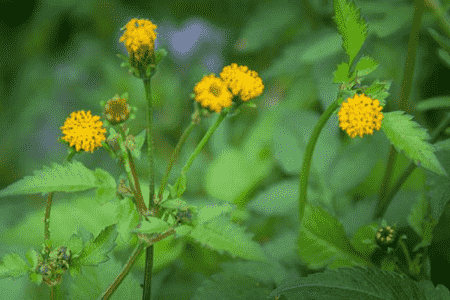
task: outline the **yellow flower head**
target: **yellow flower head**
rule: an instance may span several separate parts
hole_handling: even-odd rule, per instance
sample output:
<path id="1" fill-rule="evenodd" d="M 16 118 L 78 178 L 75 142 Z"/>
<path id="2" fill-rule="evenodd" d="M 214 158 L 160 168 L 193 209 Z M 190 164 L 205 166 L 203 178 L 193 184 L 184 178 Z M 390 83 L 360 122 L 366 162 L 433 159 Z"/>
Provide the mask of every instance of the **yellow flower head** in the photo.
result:
<path id="1" fill-rule="evenodd" d="M 124 43 L 131 57 L 139 61 L 143 59 L 145 60 L 149 57 L 154 53 L 154 46 L 157 35 L 155 31 L 158 25 L 154 25 L 151 21 L 147 20 L 139 20 L 135 18 L 126 23 L 124 35 L 118 40 Z"/>
<path id="2" fill-rule="evenodd" d="M 71 147 L 75 146 L 77 152 L 81 149 L 92 152 L 97 148 L 102 146 L 100 143 L 106 139 L 105 135 L 106 131 L 102 126 L 103 122 L 98 120 L 101 118 L 98 116 L 92 116 L 89 110 L 86 114 L 84 110 L 73 112 L 66 120 L 61 128 L 64 137 L 62 139 L 69 143 Z"/>
<path id="3" fill-rule="evenodd" d="M 247 101 L 253 99 L 262 94 L 264 87 L 262 80 L 255 71 L 249 70 L 247 66 L 239 66 L 235 63 L 233 63 L 229 66 L 224 67 L 222 72 L 220 73 L 220 77 L 225 81 L 232 92 L 234 96 L 239 95 L 242 101 Z"/>
<path id="4" fill-rule="evenodd" d="M 221 79 L 217 77 L 213 74 L 209 74 L 211 75 L 204 76 L 200 82 L 198 82 L 194 88 L 195 100 L 201 104 L 201 106 L 220 113 L 222 108 L 230 107 L 232 103 L 232 95 L 228 88 L 226 83 Z"/>
<path id="5" fill-rule="evenodd" d="M 340 125 L 339 126 L 349 134 L 349 136 L 353 138 L 357 135 L 361 137 L 365 134 L 373 134 L 373 129 L 379 130 L 381 127 L 381 123 L 384 116 L 381 112 L 382 108 L 378 100 L 374 100 L 362 94 L 361 95 L 355 94 L 354 98 L 349 98 L 343 102 L 341 107 L 338 113 Z"/>

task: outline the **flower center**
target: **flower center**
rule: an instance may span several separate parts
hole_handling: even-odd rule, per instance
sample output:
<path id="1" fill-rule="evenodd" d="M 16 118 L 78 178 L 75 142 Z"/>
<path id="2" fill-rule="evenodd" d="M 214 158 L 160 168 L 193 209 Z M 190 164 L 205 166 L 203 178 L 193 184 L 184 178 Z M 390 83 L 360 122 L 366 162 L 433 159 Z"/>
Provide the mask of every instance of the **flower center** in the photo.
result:
<path id="1" fill-rule="evenodd" d="M 220 87 L 214 83 L 210 85 L 209 91 L 216 96 L 216 97 L 220 95 L 221 91 Z"/>

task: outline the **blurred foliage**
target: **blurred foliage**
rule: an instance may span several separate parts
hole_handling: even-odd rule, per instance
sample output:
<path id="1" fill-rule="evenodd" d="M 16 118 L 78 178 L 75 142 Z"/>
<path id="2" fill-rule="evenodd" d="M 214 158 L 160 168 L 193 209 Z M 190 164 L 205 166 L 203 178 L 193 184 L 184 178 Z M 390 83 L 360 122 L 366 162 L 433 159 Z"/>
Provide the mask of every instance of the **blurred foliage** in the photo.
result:
<path id="1" fill-rule="evenodd" d="M 184 201 L 199 206 L 216 198 L 236 204 L 235 222 L 245 224 L 268 256 L 283 265 L 283 269 L 272 274 L 279 277 L 264 281 L 261 271 L 262 265 L 246 265 L 193 243 L 183 243 L 171 238 L 157 244 L 155 254 L 154 299 L 203 299 L 215 291 L 215 281 L 227 280 L 226 290 L 235 299 L 240 290 L 233 290 L 232 282 L 243 282 L 242 288 L 258 286 L 258 295 L 265 297 L 285 278 L 285 269 L 299 277 L 312 271 L 299 264 L 297 233 L 298 176 L 305 146 L 319 116 L 336 97 L 338 85 L 333 83 L 333 71 L 346 57 L 333 18 L 332 0 L 273 1 L 211 1 L 102 1 L 44 0 L 27 3 L 8 1 L 0 3 L 1 11 L 15 12 L 13 17 L 2 19 L 0 23 L 1 54 L 0 59 L 0 158 L 0 190 L 53 162 L 61 163 L 66 155 L 66 148 L 57 142 L 63 122 L 73 110 L 91 110 L 93 115 L 102 115 L 99 102 L 128 91 L 130 105 L 137 107 L 136 118 L 127 122 L 131 135 L 137 135 L 144 130 L 146 105 L 143 84 L 121 68 L 117 53 L 126 54 L 124 46 L 119 43 L 120 29 L 132 17 L 148 18 L 158 25 L 157 47 L 165 47 L 169 54 L 159 66 L 152 82 L 153 90 L 156 156 L 156 179 L 161 179 L 170 155 L 194 111 L 189 95 L 202 76 L 211 72 L 219 73 L 223 66 L 236 62 L 258 72 L 265 83 L 265 93 L 256 100 L 257 108 L 244 108 L 238 116 L 225 119 L 189 171 Z M 334 267 L 356 263 L 349 253 L 352 246 L 368 257 L 373 251 L 365 241 L 376 224 L 371 223 L 372 203 L 378 191 L 386 166 L 388 143 L 379 131 L 363 140 L 351 140 L 338 129 L 337 117 L 332 117 L 324 129 L 314 152 L 308 197 L 315 208 L 308 207 L 308 215 L 332 223 L 338 215 L 342 225 L 333 229 L 340 235 L 317 237 L 313 227 L 305 227 L 306 237 L 321 241 L 323 246 L 331 239 L 342 237 L 343 248 L 328 250 L 341 253 L 343 258 L 334 262 Z M 366 80 L 393 80 L 385 111 L 396 110 L 413 12 L 412 0 L 369 1 L 355 0 L 368 24 L 368 37 L 357 59 L 368 54 L 380 65 Z M 424 128 L 434 128 L 443 116 L 439 108 L 447 107 L 449 54 L 438 50 L 440 44 L 433 39 L 427 28 L 439 28 L 433 16 L 428 12 L 423 16 L 413 87 L 409 105 L 423 102 L 412 115 Z M 0 257 L 13 250 L 23 256 L 28 248 L 42 242 L 44 197 L 38 195 L 1 197 Z M 110 202 L 99 207 L 92 191 L 81 194 L 56 194 L 51 221 L 52 236 L 60 244 L 81 226 L 96 234 L 112 223 Z M 424 202 L 425 172 L 420 168 L 409 177 L 384 217 L 390 222 L 412 227 L 418 235 L 427 235 L 427 243 L 432 243 L 428 228 L 417 225 L 427 216 Z M 443 191 L 440 177 L 427 176 L 427 194 L 439 199 L 431 209 L 430 223 L 439 222 L 434 235 L 444 247 L 430 247 L 432 275 L 448 267 L 450 233 L 448 229 L 448 189 Z M 129 255 L 127 228 L 122 226 L 113 259 L 97 268 L 88 269 L 71 293 L 74 298 L 97 294 L 111 282 Z M 26 278 L 0 280 L 0 287 L 8 299 L 48 299 L 48 288 L 29 284 Z M 173 183 L 199 140 L 214 121 L 213 117 L 205 120 L 190 135 L 171 174 L 169 182 Z M 88 169 L 102 168 L 117 179 L 123 170 L 103 150 L 77 157 Z M 112 299 L 139 297 L 143 271 L 143 257 Z M 143 194 L 148 199 L 147 156 L 135 161 L 141 181 Z M 323 266 L 324 260 L 310 255 L 314 248 L 300 250 L 303 262 L 314 270 Z M 136 217 L 129 209 L 129 203 L 122 201 L 120 217 L 130 224 L 136 224 Z M 397 178 L 409 162 L 403 155 L 395 164 L 393 176 Z M 449 281 L 436 275 L 431 281 L 450 286 Z M 89 215 L 79 205 L 93 205 Z M 243 268 L 249 273 L 232 274 Z M 67 275 L 66 288 L 72 283 Z"/>

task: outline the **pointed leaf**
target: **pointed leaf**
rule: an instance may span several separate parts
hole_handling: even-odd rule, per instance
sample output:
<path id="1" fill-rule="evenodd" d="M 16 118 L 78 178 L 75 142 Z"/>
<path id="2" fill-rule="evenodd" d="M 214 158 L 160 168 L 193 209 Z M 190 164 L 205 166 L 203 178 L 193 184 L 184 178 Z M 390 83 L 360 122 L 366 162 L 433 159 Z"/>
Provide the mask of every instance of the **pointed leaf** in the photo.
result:
<path id="1" fill-rule="evenodd" d="M 416 165 L 421 166 L 439 175 L 446 175 L 448 176 L 434 153 L 434 147 L 426 141 L 430 138 L 426 130 L 417 123 L 411 120 L 413 116 L 408 115 L 401 111 L 393 111 L 395 112 L 384 113 L 384 116 L 381 127 L 389 140 L 395 147 L 398 152 L 403 151 L 405 155 L 413 161 Z"/>
<path id="2" fill-rule="evenodd" d="M 350 68 L 348 64 L 349 63 L 342 63 L 338 65 L 336 70 L 333 74 L 333 82 L 336 83 L 344 83 L 348 81 L 349 69 Z"/>
<path id="3" fill-rule="evenodd" d="M 298 243 L 299 254 L 303 261 L 307 263 L 309 268 L 316 269 L 328 266 L 334 268 L 342 266 L 351 266 L 359 264 L 366 264 L 366 261 L 360 257 L 351 245 L 346 235 L 343 227 L 339 221 L 322 208 L 306 204 Z"/>
<path id="4" fill-rule="evenodd" d="M 391 272 L 384 271 L 380 269 L 371 267 L 356 267 L 352 268 L 342 268 L 335 271 L 326 269 L 324 273 L 318 273 L 299 278 L 293 279 L 281 285 L 271 293 L 270 297 L 284 295 L 288 296 L 295 295 L 296 299 L 319 299 L 323 300 L 346 299 L 363 299 L 367 300 L 386 299 L 396 300 L 409 299 L 450 299 L 450 294 L 447 288 L 440 285 L 435 289 L 430 281 L 426 281 L 416 282 L 404 276 Z M 441 296 L 440 298 L 432 298 L 431 295 L 438 295 L 438 289 Z M 314 294 L 314 298 L 310 297 Z"/>
<path id="5" fill-rule="evenodd" d="M 96 178 L 96 183 L 97 187 L 95 199 L 98 204 L 104 204 L 112 199 L 116 196 L 116 190 L 117 188 L 115 180 L 108 172 L 102 169 L 97 168 L 93 173 Z"/>
<path id="6" fill-rule="evenodd" d="M 4 278 L 11 277 L 16 278 L 24 275 L 28 271 L 29 267 L 26 263 L 19 255 L 15 253 L 13 253 L 5 255 L 0 263 L 0 278 Z"/>
<path id="7" fill-rule="evenodd" d="M 245 233 L 245 229 L 233 223 L 226 216 L 221 216 L 201 225 L 197 226 L 190 234 L 190 236 L 195 242 L 199 243 L 208 248 L 222 253 L 226 251 L 234 257 L 239 257 L 250 260 L 266 261 L 266 257 L 259 244 L 252 240 L 253 234 Z"/>
<path id="8" fill-rule="evenodd" d="M 50 167 L 44 166 L 42 170 L 36 171 L 38 170 L 33 171 L 34 175 L 32 176 L 26 176 L 22 179 L 12 184 L 1 191 L 0 192 L 0 197 L 14 195 L 20 195 L 42 193 L 42 194 L 59 191 L 64 192 L 73 192 L 82 191 L 97 187 L 95 177 L 92 171 L 87 168 L 80 162 L 76 161 L 66 162 L 63 165 L 52 163 Z"/>
<path id="9" fill-rule="evenodd" d="M 113 250 L 115 246 L 115 240 L 117 236 L 116 224 L 108 226 L 99 233 L 97 237 L 86 244 L 84 249 L 82 253 L 78 258 L 78 262 L 82 265 L 87 266 L 95 266 L 101 263 L 109 260 L 109 258 L 106 254 Z"/>
<path id="10" fill-rule="evenodd" d="M 26 257 L 28 262 L 31 266 L 31 268 L 29 269 L 33 270 L 35 269 L 38 263 L 38 259 L 40 255 L 40 254 L 33 249 L 29 249 L 26 254 Z"/>
<path id="11" fill-rule="evenodd" d="M 355 72 L 356 72 L 358 77 L 360 78 L 365 76 L 371 73 L 377 68 L 379 64 L 374 60 L 370 57 L 366 56 L 363 56 L 358 62 L 355 68 Z"/>
<path id="12" fill-rule="evenodd" d="M 362 46 L 367 36 L 367 24 L 361 16 L 359 7 L 358 9 L 353 1 L 343 0 L 334 0 L 333 3 L 335 15 L 334 19 L 337 25 L 338 30 L 343 40 L 343 48 L 349 56 L 349 65 L 351 66 L 355 58 Z"/>
<path id="13" fill-rule="evenodd" d="M 134 147 L 131 151 L 132 156 L 138 159 L 138 161 L 141 157 L 141 149 L 144 143 L 146 135 L 146 130 L 144 130 L 135 137 L 134 138 Z"/>
<path id="14" fill-rule="evenodd" d="M 446 97 L 444 96 L 442 97 L 436 97 L 425 100 L 420 102 L 416 104 L 416 109 L 420 111 L 424 111 L 434 109 L 449 109 L 450 107 L 450 97 Z"/>

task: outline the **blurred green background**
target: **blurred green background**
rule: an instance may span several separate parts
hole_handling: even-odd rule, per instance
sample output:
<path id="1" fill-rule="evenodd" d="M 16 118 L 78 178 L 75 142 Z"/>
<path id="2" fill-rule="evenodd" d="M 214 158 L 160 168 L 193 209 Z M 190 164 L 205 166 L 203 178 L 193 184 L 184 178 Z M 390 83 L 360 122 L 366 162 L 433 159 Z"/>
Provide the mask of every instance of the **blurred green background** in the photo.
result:
<path id="1" fill-rule="evenodd" d="M 282 180 L 297 181 L 306 141 L 321 112 L 335 99 L 338 85 L 332 83 L 332 73 L 338 64 L 346 59 L 334 21 L 331 0 L 223 1 L 55 1 L 46 0 L 33 2 L 1 1 L 0 10 L 6 12 L 0 21 L 1 54 L 0 59 L 0 190 L 52 162 L 61 163 L 66 155 L 66 148 L 57 142 L 63 122 L 74 111 L 90 109 L 93 115 L 101 115 L 100 101 L 128 91 L 131 105 L 137 107 L 136 119 L 128 121 L 131 134 L 136 135 L 144 129 L 146 104 L 142 82 L 128 74 L 120 65 L 117 53 L 127 54 L 120 40 L 120 30 L 132 17 L 149 19 L 158 26 L 157 47 L 163 47 L 170 53 L 160 65 L 152 81 L 153 89 L 157 180 L 161 179 L 169 156 L 190 119 L 193 109 L 189 95 L 198 81 L 209 72 L 219 73 L 223 67 L 234 62 L 259 72 L 265 85 L 264 94 L 256 100 L 257 109 L 245 108 L 240 115 L 225 120 L 207 146 L 197 158 L 188 175 L 188 187 L 185 196 L 196 201 L 218 199 L 233 202 L 242 207 L 265 188 Z M 400 0 L 355 1 L 369 25 L 369 35 L 359 55 L 371 55 L 381 66 L 367 79 L 366 85 L 376 78 L 393 81 L 385 111 L 396 110 L 413 12 L 412 1 Z M 448 94 L 449 68 L 441 62 L 436 53 L 437 45 L 427 33 L 426 27 L 439 28 L 432 14 L 426 11 L 423 19 L 410 105 L 431 97 Z M 350 201 L 362 199 L 376 193 L 384 170 L 388 143 L 379 131 L 364 141 L 356 142 L 355 154 L 360 146 L 371 154 L 355 155 L 353 166 L 367 165 L 352 185 L 345 182 L 334 182 L 331 170 L 327 181 L 342 192 L 351 190 Z M 351 142 L 339 129 L 335 115 L 327 125 L 319 144 L 313 164 L 318 174 L 327 174 L 343 147 Z M 1 232 L 22 223 L 27 215 L 45 207 L 45 198 L 40 195 L 1 198 Z M 102 149 L 75 157 L 90 169 L 103 168 L 117 178 L 122 171 Z M 192 132 L 169 181 L 173 183 L 196 144 L 215 119 L 213 115 Z M 432 128 L 442 119 L 443 112 L 432 111 L 421 114 L 410 112 L 423 127 Z M 422 187 L 415 182 L 423 179 L 416 172 L 404 186 L 410 192 Z M 141 178 L 146 182 L 148 161 L 144 155 L 137 164 Z M 7 253 L 18 241 L 1 240 L 0 255 Z M 332 199 L 338 196 L 332 188 L 325 198 Z M 405 166 L 407 162 L 403 157 L 396 166 Z M 349 175 L 357 172 L 349 166 Z M 184 279 L 189 285 L 193 279 Z M 261 233 L 257 238 L 264 239 Z"/>

